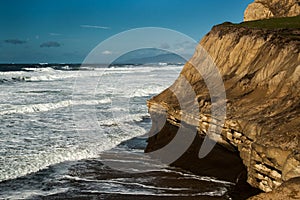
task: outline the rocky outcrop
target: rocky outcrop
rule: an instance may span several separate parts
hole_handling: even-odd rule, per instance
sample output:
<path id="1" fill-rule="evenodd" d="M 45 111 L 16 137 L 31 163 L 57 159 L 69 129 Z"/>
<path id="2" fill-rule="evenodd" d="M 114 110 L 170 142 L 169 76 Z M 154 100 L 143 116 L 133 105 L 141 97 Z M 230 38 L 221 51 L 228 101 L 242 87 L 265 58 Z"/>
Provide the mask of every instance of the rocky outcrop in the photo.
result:
<path id="1" fill-rule="evenodd" d="M 273 191 L 269 193 L 262 193 L 249 199 L 250 200 L 264 200 L 268 199 L 277 200 L 299 200 L 300 198 L 300 192 L 299 188 L 300 182 L 300 178 L 294 178 L 284 183 L 279 187 Z"/>
<path id="2" fill-rule="evenodd" d="M 172 91 L 176 91 L 184 97 L 185 105 L 190 105 L 194 101 L 182 85 L 183 79 L 187 80 L 195 93 L 199 108 L 199 117 L 192 113 L 186 113 L 189 117 L 185 119 L 197 119 L 199 123 L 197 125 L 198 136 L 203 138 L 206 134 L 209 126 L 213 125 L 217 119 L 212 118 L 210 111 L 211 107 L 211 98 L 203 78 L 194 65 L 196 63 L 201 65 L 207 63 L 201 55 L 201 46 L 205 49 L 214 61 L 220 72 L 223 79 L 226 92 L 226 103 L 227 109 L 225 122 L 222 128 L 221 136 L 216 139 L 218 144 L 229 151 L 238 153 L 248 172 L 247 179 L 250 184 L 266 192 L 270 192 L 292 178 L 300 176 L 300 41 L 300 27 L 293 29 L 272 29 L 249 28 L 246 26 L 227 23 L 215 27 L 203 38 L 191 60 L 185 64 L 180 76 L 172 86 L 148 101 L 148 105 L 150 113 L 159 113 L 162 106 L 167 113 L 167 123 L 175 127 L 179 127 L 190 123 L 189 120 L 182 121 L 183 114 L 177 98 Z M 152 151 L 167 144 L 175 136 L 170 129 L 162 131 L 149 138 L 147 152 Z M 189 162 L 197 163 L 200 159 Z"/>
<path id="3" fill-rule="evenodd" d="M 298 0 L 254 0 L 256 1 L 249 5 L 245 11 L 244 16 L 244 21 L 250 21 L 255 20 L 266 19 L 276 17 L 288 17 L 300 15 L 300 1 Z"/>

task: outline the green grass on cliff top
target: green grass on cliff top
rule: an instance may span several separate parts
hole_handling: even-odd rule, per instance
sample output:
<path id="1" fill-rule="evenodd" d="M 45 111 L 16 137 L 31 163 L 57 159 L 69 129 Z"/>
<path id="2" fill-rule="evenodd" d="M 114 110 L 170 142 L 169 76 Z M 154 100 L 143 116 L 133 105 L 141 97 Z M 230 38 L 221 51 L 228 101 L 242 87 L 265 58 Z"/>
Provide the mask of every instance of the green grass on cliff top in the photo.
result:
<path id="1" fill-rule="evenodd" d="M 293 17 L 275 18 L 267 19 L 263 20 L 251 21 L 241 23 L 235 25 L 238 26 L 252 28 L 272 29 L 299 29 L 300 27 L 300 14 L 299 16 Z"/>

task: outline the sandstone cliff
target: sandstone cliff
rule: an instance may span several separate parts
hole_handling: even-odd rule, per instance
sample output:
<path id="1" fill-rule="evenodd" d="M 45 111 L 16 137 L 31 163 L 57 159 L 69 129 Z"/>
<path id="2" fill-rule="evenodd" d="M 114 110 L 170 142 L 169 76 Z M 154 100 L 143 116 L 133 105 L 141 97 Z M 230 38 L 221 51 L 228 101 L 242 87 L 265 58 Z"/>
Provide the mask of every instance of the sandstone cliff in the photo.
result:
<path id="1" fill-rule="evenodd" d="M 258 20 L 276 17 L 288 17 L 300 15 L 300 1 L 298 0 L 255 0 L 255 2 L 254 2 L 248 6 L 245 12 L 244 19 L 246 21 Z"/>
<path id="2" fill-rule="evenodd" d="M 237 152 L 248 172 L 247 179 L 251 185 L 267 192 L 271 191 L 278 187 L 284 182 L 292 178 L 300 176 L 300 39 L 300 17 L 267 20 L 257 23 L 244 23 L 237 25 L 226 23 L 214 27 L 200 42 L 198 49 L 202 46 L 213 59 L 221 74 L 224 82 L 226 93 L 226 103 L 227 109 L 225 122 L 222 131 L 221 137 L 217 139 L 219 144 L 229 151 Z M 183 78 L 187 80 L 195 92 L 200 111 L 199 116 L 193 116 L 193 113 L 188 113 L 189 118 L 197 119 L 199 123 L 197 126 L 198 136 L 202 138 L 206 135 L 208 127 L 213 124 L 216 119 L 212 119 L 210 111 L 211 105 L 211 98 L 202 76 L 195 68 L 192 63 L 205 63 L 197 49 L 193 57 L 185 65 L 180 76 L 172 86 L 173 90 L 167 89 L 147 102 L 150 113 L 158 113 L 161 106 L 167 111 L 167 123 L 176 128 L 183 125 L 181 109 L 177 99 L 173 93 L 174 89 L 185 97 L 186 105 L 192 104 L 193 99 L 189 98 L 186 89 L 180 85 Z M 166 145 L 174 136 L 172 132 L 174 128 L 167 127 L 148 140 L 147 152 L 152 151 Z M 264 26 L 264 24 L 277 24 L 277 28 Z M 179 162 L 177 166 L 187 165 Z M 280 20 L 287 20 L 280 25 Z M 189 125 L 189 119 L 184 123 Z M 193 162 L 202 161 L 198 159 Z"/>

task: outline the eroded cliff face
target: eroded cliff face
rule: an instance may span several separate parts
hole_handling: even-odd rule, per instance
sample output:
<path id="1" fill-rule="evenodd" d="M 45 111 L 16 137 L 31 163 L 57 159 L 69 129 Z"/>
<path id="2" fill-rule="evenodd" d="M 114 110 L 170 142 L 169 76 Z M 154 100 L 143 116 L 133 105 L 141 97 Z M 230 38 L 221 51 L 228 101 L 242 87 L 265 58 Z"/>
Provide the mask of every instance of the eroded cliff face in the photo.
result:
<path id="1" fill-rule="evenodd" d="M 256 0 L 248 6 L 244 14 L 244 20 L 247 21 L 266 19 L 276 17 L 290 17 L 300 15 L 300 1 L 298 0 Z"/>
<path id="2" fill-rule="evenodd" d="M 182 125 L 182 112 L 178 101 L 172 91 L 176 90 L 186 97 L 185 102 L 188 106 L 193 100 L 189 96 L 185 88 L 181 87 L 182 79 L 187 79 L 195 92 L 200 112 L 199 116 L 193 116 L 193 113 L 188 113 L 189 118 L 197 118 L 199 122 L 198 127 L 198 134 L 201 138 L 206 135 L 208 127 L 213 124 L 216 119 L 212 119 L 210 111 L 211 105 L 210 95 L 203 78 L 191 63 L 205 63 L 200 54 L 201 46 L 207 51 L 214 61 L 222 76 L 226 92 L 226 104 L 227 108 L 226 117 L 221 136 L 217 140 L 219 144 L 231 151 L 237 151 L 247 169 L 248 175 L 247 180 L 253 186 L 268 192 L 278 187 L 284 182 L 292 178 L 300 176 L 300 53 L 299 29 L 290 30 L 282 29 L 274 30 L 256 29 L 227 24 L 216 26 L 202 40 L 194 55 L 189 62 L 185 64 L 180 76 L 172 86 L 172 90 L 168 89 L 148 101 L 149 112 L 156 113 L 162 106 L 167 112 L 167 121 L 175 127 Z M 163 146 L 162 138 L 169 137 L 164 133 L 158 133 L 159 137 L 150 137 L 146 151 L 151 151 L 155 145 Z M 185 122 L 189 125 L 189 119 Z"/>

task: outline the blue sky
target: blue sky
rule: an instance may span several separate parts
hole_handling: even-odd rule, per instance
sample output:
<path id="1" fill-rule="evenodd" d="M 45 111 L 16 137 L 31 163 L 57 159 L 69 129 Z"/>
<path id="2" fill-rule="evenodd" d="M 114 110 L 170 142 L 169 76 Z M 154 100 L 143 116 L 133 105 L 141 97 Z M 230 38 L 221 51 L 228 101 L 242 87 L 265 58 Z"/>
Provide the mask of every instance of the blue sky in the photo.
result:
<path id="1" fill-rule="evenodd" d="M 37 63 L 41 62 L 54 63 L 81 63 L 91 50 L 104 40 L 118 33 L 135 28 L 146 27 L 159 27 L 171 29 L 185 34 L 198 41 L 210 30 L 212 26 L 226 21 L 239 22 L 243 21 L 243 13 L 248 4 L 253 0 L 214 0 L 210 1 L 194 0 L 0 0 L 0 63 Z"/>

